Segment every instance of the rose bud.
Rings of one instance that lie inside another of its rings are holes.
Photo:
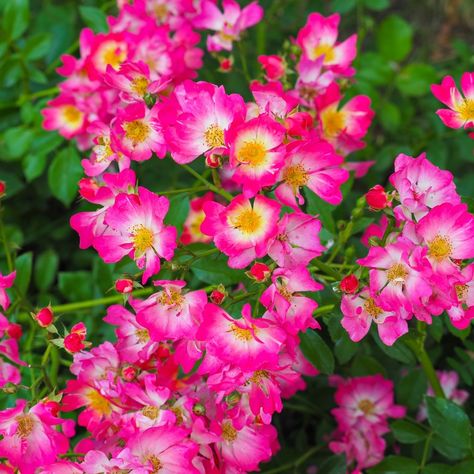
[[[207,154],[205,158],[205,163],[207,167],[212,168],[216,168],[220,167],[222,163],[221,156],[216,154]]]
[[[4,181],[0,180],[0,198],[4,196],[6,193],[6,183]]]
[[[366,195],[366,201],[371,210],[378,211],[386,208],[392,206],[385,191],[384,187],[380,185],[376,185],[369,190]]]
[[[122,369],[122,378],[127,381],[129,382],[133,381],[136,377],[137,373],[137,370],[132,366],[127,366]]]
[[[58,414],[60,410],[60,405],[58,402],[50,400],[46,400],[48,401],[43,402],[43,404],[49,411],[52,416],[57,417]]]
[[[49,326],[53,323],[54,319],[54,315],[52,311],[50,306],[43,308],[35,315],[34,316],[35,319],[41,327],[45,328]]]
[[[264,69],[266,79],[269,81],[277,81],[285,75],[285,64],[283,58],[277,55],[259,55],[258,60],[262,66],[263,71]]]
[[[218,289],[214,289],[210,294],[210,300],[215,304],[220,305],[224,300],[226,296],[225,292],[219,291]]]
[[[231,71],[233,67],[234,61],[232,56],[231,56],[227,58],[219,58],[219,71],[222,72],[227,73]]]
[[[115,288],[117,292],[124,294],[131,293],[133,290],[133,281],[130,279],[120,279],[115,281]]]
[[[347,294],[354,294],[357,290],[359,285],[359,281],[355,275],[351,274],[343,278],[341,282],[340,283],[340,287],[341,291]]]
[[[271,272],[270,268],[265,264],[263,263],[257,262],[251,267],[250,271],[246,273],[249,278],[253,279],[259,282],[263,282],[264,281],[270,276]]]
[[[64,340],[64,347],[66,350],[72,354],[76,353],[85,348],[84,339],[84,338],[77,333],[71,333],[65,337]]]
[[[17,340],[21,338],[22,334],[22,329],[21,325],[14,323],[9,323],[9,324],[6,331],[9,337]]]

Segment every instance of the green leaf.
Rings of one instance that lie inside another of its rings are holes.
[[[7,156],[9,160],[15,160],[21,158],[28,150],[32,142],[34,132],[29,128],[22,126],[11,128],[6,131],[3,136],[5,143],[5,149],[6,153],[1,157],[6,161]]]
[[[403,339],[397,340],[392,346],[388,346],[383,343],[378,335],[377,336],[373,335],[378,347],[389,357],[393,359],[406,364],[413,365],[416,363],[416,359],[412,351],[404,344]]]
[[[332,234],[336,234],[336,228],[334,220],[332,214],[336,207],[329,204],[324,201],[320,198],[314,193],[310,191],[305,193],[305,197],[307,201],[307,213],[313,215],[318,215],[323,225],[323,227],[330,231]]]
[[[331,5],[332,11],[335,11],[341,13],[346,13],[354,9],[356,5],[356,0],[332,0]]]
[[[33,258],[33,252],[27,252],[17,257],[15,264],[16,273],[15,286],[18,290],[21,295],[25,295],[28,289],[30,283],[32,270]]]
[[[75,272],[60,272],[58,276],[58,287],[63,296],[69,301],[76,301],[87,300],[92,297],[92,281],[90,273],[85,271],[79,271]]]
[[[188,215],[190,207],[189,202],[189,197],[181,195],[171,197],[169,200],[170,202],[169,210],[164,220],[165,224],[170,225],[176,228],[179,236],[182,233],[183,225]]]
[[[401,456],[395,456],[391,455],[386,457],[383,461],[376,466],[367,470],[368,474],[418,474],[418,463],[413,459]]]
[[[412,63],[402,69],[396,79],[395,83],[400,92],[405,95],[415,97],[419,97],[425,95],[430,94],[430,85],[437,81],[437,76],[436,71],[433,66],[422,63]]]
[[[425,374],[420,369],[416,368],[410,371],[395,385],[396,395],[398,402],[414,410],[422,403],[423,397],[427,389],[427,382]]]
[[[24,46],[22,49],[22,54],[26,60],[35,60],[39,59],[43,57],[48,53],[51,41],[51,35],[48,33],[42,33],[29,37],[26,41]]]
[[[23,170],[26,180],[30,182],[41,175],[46,167],[47,157],[44,155],[36,155],[30,153],[23,158],[22,163]]]
[[[366,7],[371,10],[380,11],[384,10],[390,6],[390,0],[362,0],[365,7]]]
[[[427,437],[428,433],[426,429],[424,429],[419,425],[407,420],[395,420],[391,425],[391,429],[393,434],[396,439],[402,443],[409,444],[413,444],[422,441]]]
[[[105,13],[101,10],[97,8],[93,7],[84,6],[80,6],[79,9],[81,17],[87,26],[91,28],[95,33],[102,32],[106,32],[108,29]]]
[[[46,291],[50,287],[54,281],[58,268],[59,262],[59,258],[56,252],[52,249],[48,249],[41,253],[37,258],[35,263],[34,276],[35,284],[38,289],[42,291]]]
[[[12,56],[5,61],[0,68],[0,84],[7,88],[15,85],[19,81],[22,76],[22,68],[20,58]]]
[[[449,474],[462,474],[473,473],[474,471],[474,459],[470,459],[465,461],[464,461],[454,466],[449,470],[444,471],[444,473]],[[425,474],[424,471],[423,474]]]
[[[113,265],[107,264],[102,261],[102,259],[96,258],[93,263],[93,269],[92,273],[94,282],[99,288],[102,293],[107,293],[113,285]]]
[[[28,0],[8,0],[3,12],[3,31],[7,38],[14,40],[20,37],[27,28],[29,20],[29,12],[30,12]]]
[[[362,80],[374,85],[383,85],[389,83],[394,73],[394,72],[388,60],[379,54],[371,52],[360,54],[357,58],[357,79],[358,81]]]
[[[399,127],[401,122],[401,113],[399,108],[394,104],[390,102],[383,102],[380,106],[378,110],[378,114],[382,125],[387,131],[395,132]]]
[[[69,206],[76,195],[77,191],[77,184],[83,173],[78,153],[72,146],[59,152],[55,157],[48,171],[48,183],[52,194],[66,206]]]
[[[305,356],[321,373],[328,374],[332,374],[334,370],[335,360],[332,351],[326,343],[316,331],[309,329],[304,333],[300,333],[300,348]]]
[[[245,275],[243,271],[229,268],[227,261],[227,257],[221,254],[201,258],[192,264],[191,270],[197,278],[203,282],[209,284],[216,284],[231,285],[239,283],[245,279]]]
[[[433,447],[444,456],[451,460],[456,460],[464,458],[470,453],[471,443],[471,425],[468,417],[461,407],[449,400],[432,397],[426,397],[428,419],[434,431],[433,442]]]
[[[346,474],[347,470],[347,466],[346,459],[344,455],[339,455],[337,456],[332,456],[328,457],[318,465],[317,474]]]
[[[445,464],[437,463],[430,463],[425,466],[421,474],[446,474],[450,473],[450,469],[449,471],[450,466]]]
[[[370,356],[363,354],[358,354],[353,361],[351,367],[351,376],[362,376],[379,374],[386,375],[386,371],[383,365],[374,358]]]
[[[382,21],[376,31],[376,42],[377,48],[381,55],[388,60],[391,60],[399,62],[406,58],[412,49],[413,35],[413,30],[411,25],[398,15],[390,15]]]

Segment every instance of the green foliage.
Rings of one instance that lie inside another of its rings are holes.
[[[333,352],[319,334],[315,330],[308,329],[305,333],[300,335],[301,344],[300,345],[302,351],[305,356],[321,373],[328,374],[333,374],[335,363]]]

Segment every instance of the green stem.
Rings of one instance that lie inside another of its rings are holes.
[[[53,306],[51,308],[54,313],[58,313],[73,312],[79,310],[105,305],[116,303],[123,301],[123,295],[117,295],[113,296],[83,301]],[[151,294],[155,290],[152,288],[144,288],[133,292],[133,297],[142,296],[146,296]]]
[[[189,166],[185,164],[182,165],[183,168],[197,179],[206,185],[207,188],[215,192],[225,198],[226,200],[231,201],[233,198],[232,194],[231,194],[224,190],[220,189],[214,185]]]
[[[2,216],[0,214],[0,238],[2,241],[4,249],[7,262],[7,264],[9,272],[12,272],[14,269],[13,261],[11,256],[10,251],[6,237]]]
[[[422,473],[428,459],[429,449],[431,443],[432,435],[433,437],[433,432],[431,431],[426,439],[424,446],[422,457],[422,459],[419,467],[420,473]]]
[[[251,78],[249,73],[247,61],[245,53],[245,50],[241,39],[239,42],[238,40],[238,46],[243,72],[245,77],[248,82],[251,82]]]
[[[185,193],[192,193],[197,192],[204,191],[208,189],[206,186],[201,186],[199,187],[193,187],[177,189],[165,191],[158,191],[159,196],[160,195],[171,195]]]
[[[283,472],[289,472],[289,470],[298,468],[300,466],[304,463],[321,449],[322,445],[318,446],[315,446],[304,453],[304,454],[294,461],[272,469],[263,471],[262,474],[275,474]]]
[[[328,304],[330,305],[326,305],[318,307],[313,313],[313,317],[316,317],[323,314],[331,312],[335,307],[335,305],[333,304]]]
[[[337,271],[329,265],[322,261],[318,259],[314,259],[312,262],[313,266],[309,268],[310,271],[315,269],[315,268],[320,270],[327,275],[334,277],[337,281],[342,279],[342,275]]]

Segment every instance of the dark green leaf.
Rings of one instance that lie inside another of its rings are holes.
[[[400,109],[394,104],[390,102],[382,102],[378,111],[380,120],[383,127],[388,131],[394,132],[399,128],[401,121],[401,116]]]
[[[379,374],[386,375],[386,371],[384,367],[377,360],[370,356],[363,354],[358,354],[354,359],[351,366],[351,375],[356,376],[362,376]]]
[[[427,465],[426,465],[422,471],[421,470],[421,474],[446,474],[450,472],[449,467],[450,469],[450,466],[446,464],[436,463],[431,463]]]
[[[430,85],[437,80],[437,75],[435,69],[430,65],[422,63],[413,63],[402,69],[396,79],[396,86],[402,94],[409,96],[417,97],[430,94]]]
[[[386,457],[381,463],[374,467],[367,470],[368,474],[418,474],[418,463],[413,459],[401,456],[395,456],[391,455]]]
[[[21,295],[25,295],[28,289],[30,283],[32,270],[33,258],[33,252],[27,252],[17,257],[15,264],[16,273],[15,286],[17,288]]]
[[[47,33],[42,33],[35,35],[28,38],[22,50],[22,55],[28,60],[35,60],[43,57],[48,53],[51,41],[51,36]]]
[[[6,154],[2,154],[3,160],[15,160],[20,158],[28,151],[33,139],[33,130],[24,126],[19,126],[17,127],[11,128],[4,133],[5,148]]]
[[[179,236],[182,233],[183,225],[188,215],[190,207],[189,202],[189,197],[181,195],[177,195],[170,198],[170,205],[169,210],[164,220],[165,224],[170,225],[176,228]]]
[[[390,15],[382,21],[376,31],[376,42],[379,53],[388,60],[401,61],[409,54],[412,48],[413,32],[412,26],[399,16],[397,15]]]
[[[354,8],[356,4],[356,0],[332,0],[331,4],[332,10],[341,13],[346,13],[354,9]]]
[[[314,193],[310,191],[305,193],[305,197],[307,200],[307,212],[312,215],[318,215],[324,227],[328,230],[333,234],[337,233],[336,232],[336,228],[334,220],[332,214],[335,208],[336,207],[327,203],[320,198]]]
[[[36,287],[40,290],[43,291],[47,290],[52,284],[54,281],[58,267],[59,262],[59,258],[56,252],[52,249],[48,249],[41,253],[37,258],[35,263],[34,278]]]
[[[317,332],[309,328],[305,333],[300,333],[300,346],[302,351],[305,356],[321,373],[328,374],[333,374],[335,363],[333,353],[326,343]]]
[[[389,7],[390,3],[390,0],[363,0],[363,4],[369,9],[377,11],[380,11],[385,9]]]
[[[42,174],[44,170],[46,165],[47,159],[45,155],[35,155],[30,153],[23,158],[22,163],[24,175],[28,182],[30,182]]]
[[[464,461],[454,466],[449,470],[444,471],[444,473],[449,474],[464,474],[473,473],[474,471],[474,459],[470,459],[465,461]],[[424,471],[423,474],[425,474]]]
[[[84,6],[80,6],[79,9],[81,17],[84,21],[87,26],[91,28],[95,32],[106,32],[108,29],[105,13],[101,10],[97,8],[93,7]]]
[[[410,421],[406,420],[395,420],[391,425],[391,429],[393,434],[396,439],[402,443],[410,444],[416,443],[422,441],[426,438],[428,434],[427,430],[416,424]]]
[[[14,40],[20,37],[27,28],[29,20],[29,12],[30,12],[28,0],[7,0],[3,13],[3,31],[7,38]]]
[[[409,371],[395,386],[396,393],[398,402],[406,406],[411,409],[415,409],[420,406],[427,389],[427,382],[426,377],[420,369],[416,368]]]
[[[53,160],[48,172],[48,179],[49,187],[53,195],[62,202],[65,206],[69,206],[76,195],[77,191],[77,184],[83,173],[80,163],[80,159],[76,151],[73,147],[69,147],[58,153]]]
[[[347,470],[347,465],[345,457],[346,456],[340,455],[338,456],[331,456],[326,459],[319,464],[317,472],[319,474],[346,474]]]
[[[217,284],[221,283],[224,285],[229,285],[236,284],[243,281],[246,278],[244,272],[240,270],[232,269],[228,266],[227,257],[221,254],[201,258],[192,264],[192,272],[203,282],[209,284]]]
[[[85,271],[78,271],[76,272],[60,272],[58,276],[58,283],[59,289],[63,296],[69,301],[78,301],[90,299],[92,296],[92,281],[90,273]]]

